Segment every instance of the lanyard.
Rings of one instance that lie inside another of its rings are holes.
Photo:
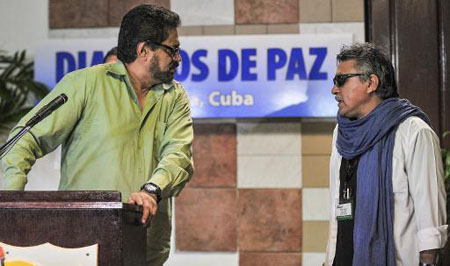
[[[346,165],[345,174],[343,180],[343,185],[341,193],[343,201],[348,202],[352,200],[355,195],[351,185],[352,178],[356,178],[355,170],[356,172],[359,160],[359,156],[352,159],[346,161]]]

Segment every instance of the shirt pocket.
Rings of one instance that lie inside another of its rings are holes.
[[[161,158],[161,151],[160,151],[164,136],[166,128],[166,123],[162,122],[157,122],[155,129],[154,140],[154,150],[153,154],[155,159],[159,162]]]

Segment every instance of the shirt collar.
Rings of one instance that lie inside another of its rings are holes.
[[[118,79],[129,78],[128,73],[124,64],[119,60],[115,63],[111,64],[106,64],[108,69],[107,68],[107,73],[113,77]],[[162,83],[155,86],[154,88],[157,89],[161,88],[165,90],[168,90],[174,86],[174,81],[171,81],[167,83]]]

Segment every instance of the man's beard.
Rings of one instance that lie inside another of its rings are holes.
[[[175,71],[172,72],[171,70],[175,70],[178,66],[179,64],[178,62],[174,60],[169,64],[168,69],[169,70],[164,71],[159,68],[159,60],[155,55],[152,60],[150,67],[150,71],[155,79],[158,80],[163,83],[167,83],[173,80],[175,72]]]

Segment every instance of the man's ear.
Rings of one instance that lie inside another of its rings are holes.
[[[375,92],[377,89],[379,84],[379,80],[378,76],[374,74],[370,74],[368,81],[368,83],[367,92],[370,93]]]
[[[146,46],[145,42],[141,42],[139,43],[138,44],[136,50],[137,58],[142,58],[147,56],[149,52],[149,50],[148,46]]]

